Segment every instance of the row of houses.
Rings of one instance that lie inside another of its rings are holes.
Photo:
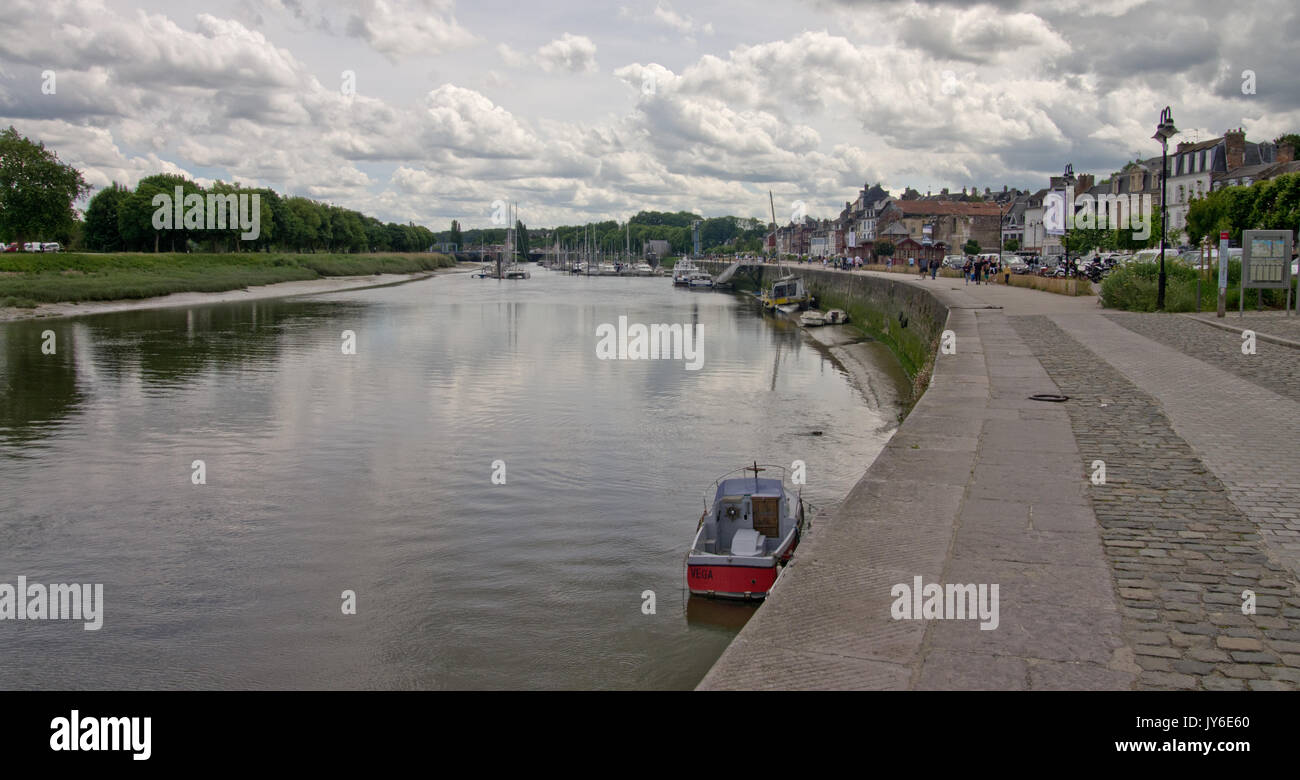
[[[1004,186],[1001,191],[962,189],[960,194],[944,191],[922,195],[909,187],[897,198],[879,185],[866,184],[835,218],[819,220],[807,217],[774,230],[767,237],[768,250],[779,254],[818,257],[853,256],[872,258],[877,243],[887,241],[895,247],[895,256],[934,259],[960,251],[972,238],[985,251],[1009,246],[1049,257],[1063,252],[1060,236],[1049,235],[1044,219],[1048,192],[1073,189],[1076,201],[1087,194],[1095,201],[1106,196],[1148,197],[1159,208],[1161,156],[1132,162],[1098,183],[1093,174],[1081,174],[1069,181],[1064,175],[1049,177],[1048,186],[1032,193]],[[1225,186],[1247,185],[1300,170],[1292,145],[1248,141],[1240,127],[1212,140],[1179,143],[1168,155],[1167,207],[1170,227],[1183,244],[1194,243],[1186,233],[1187,212],[1194,199]]]
[[[819,220],[808,217],[779,228],[768,235],[768,249],[777,253],[816,257],[849,256],[872,257],[876,242],[887,241],[894,246],[896,255],[924,259],[937,259],[951,251],[957,251],[969,240],[974,239],[983,247],[997,247],[1001,220],[1009,202],[1023,193],[1005,187],[1001,193],[962,190],[960,195],[944,190],[940,193],[923,195],[909,188],[900,196],[894,196],[880,186],[867,183],[859,192],[855,200],[847,202],[837,218]]]

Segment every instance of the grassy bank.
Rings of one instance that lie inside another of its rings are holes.
[[[30,307],[40,303],[91,301],[146,298],[180,292],[220,292],[253,286],[326,277],[427,271],[456,265],[454,259],[446,255],[425,253],[395,254],[298,254],[252,253],[201,254],[139,253],[93,254],[69,253],[47,254],[8,253],[0,255],[0,305]]]
[[[1116,269],[1102,281],[1100,297],[1103,307],[1127,311],[1148,312],[1156,311],[1159,263],[1134,263]],[[1214,311],[1217,307],[1218,272],[1216,267],[1212,267],[1202,275],[1196,269],[1177,262],[1166,262],[1166,289],[1165,312],[1191,312],[1197,310],[1197,280],[1200,276],[1201,311]],[[1253,309],[1261,298],[1264,308],[1281,308],[1285,305],[1286,289],[1270,289],[1261,291],[1251,290],[1246,292],[1246,308]],[[1236,260],[1229,263],[1226,309],[1237,310],[1240,300],[1241,261]]]

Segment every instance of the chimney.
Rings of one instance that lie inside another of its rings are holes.
[[[1176,146],[1176,153],[1180,153],[1184,151],[1189,147],[1193,145],[1192,142],[1182,141],[1184,142],[1179,142]]]
[[[1004,183],[1003,191],[1004,193],[1008,192],[1008,185],[1005,185]]]
[[[1093,174],[1079,174],[1076,186],[1076,195],[1080,195],[1093,187],[1095,182],[1095,178]]]
[[[1231,171],[1244,165],[1245,137],[1244,129],[1239,128],[1224,133],[1224,139],[1227,171]]]
[[[1289,163],[1294,161],[1294,154],[1295,150],[1293,145],[1289,143],[1283,143],[1278,145],[1277,149],[1276,158],[1276,163]]]

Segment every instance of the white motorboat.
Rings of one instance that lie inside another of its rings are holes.
[[[767,596],[796,547],[805,525],[805,513],[800,492],[792,485],[787,485],[786,468],[755,465],[731,472],[715,481],[710,499],[706,498],[706,509],[700,519],[690,553],[687,557],[687,583],[691,594],[720,598],[761,599]],[[780,478],[760,478],[759,473],[770,469],[781,473]],[[751,470],[754,476],[743,475]]]
[[[697,270],[689,276],[687,282],[689,287],[694,288],[712,288],[714,285],[714,281],[711,275],[706,272],[701,270]]]
[[[685,257],[676,263],[673,269],[673,284],[680,286],[689,286],[689,279],[692,274],[700,270],[689,257]]]

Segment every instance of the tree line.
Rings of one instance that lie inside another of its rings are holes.
[[[557,241],[563,246],[581,247],[587,235],[597,248],[620,250],[629,242],[634,252],[638,252],[644,241],[667,240],[673,253],[684,253],[692,251],[693,245],[691,225],[700,220],[700,236],[701,252],[716,253],[731,251],[759,251],[769,226],[756,220],[729,216],[706,219],[691,212],[663,212],[642,210],[625,223],[610,220],[582,225],[564,225],[546,232],[542,239],[549,247]]]
[[[206,188],[180,175],[159,174],[142,178],[133,191],[115,183],[97,193],[87,205],[82,238],[86,248],[97,251],[185,251],[193,247],[204,251],[375,252],[416,252],[432,250],[436,238],[432,230],[413,224],[386,223],[357,211],[296,196],[283,196],[269,188],[250,188],[218,181]],[[184,195],[231,194],[259,195],[260,231],[255,239],[243,240],[238,224],[222,229],[188,229],[180,224],[158,230],[154,225],[155,196],[173,197],[178,186]]]
[[[1228,231],[1232,241],[1240,246],[1242,230],[1259,229],[1283,229],[1295,231],[1300,223],[1300,173],[1283,175],[1247,186],[1226,187],[1209,193],[1192,201],[1187,216],[1187,231],[1193,243],[1209,236],[1213,245],[1221,231]]]
[[[0,239],[21,242],[54,239],[66,245],[78,243],[94,251],[186,251],[194,248],[210,251],[372,252],[418,252],[432,250],[436,235],[428,228],[413,224],[386,223],[357,211],[301,197],[281,195],[270,188],[250,188],[218,181],[206,188],[176,173],[144,177],[133,190],[115,182],[90,198],[83,220],[79,219],[73,204],[91,190],[80,172],[42,144],[23,136],[12,126],[0,132]],[[258,195],[259,232],[256,238],[244,240],[236,220],[224,229],[186,229],[182,222],[163,228],[155,228],[156,195],[174,196],[179,186],[182,195]]]

